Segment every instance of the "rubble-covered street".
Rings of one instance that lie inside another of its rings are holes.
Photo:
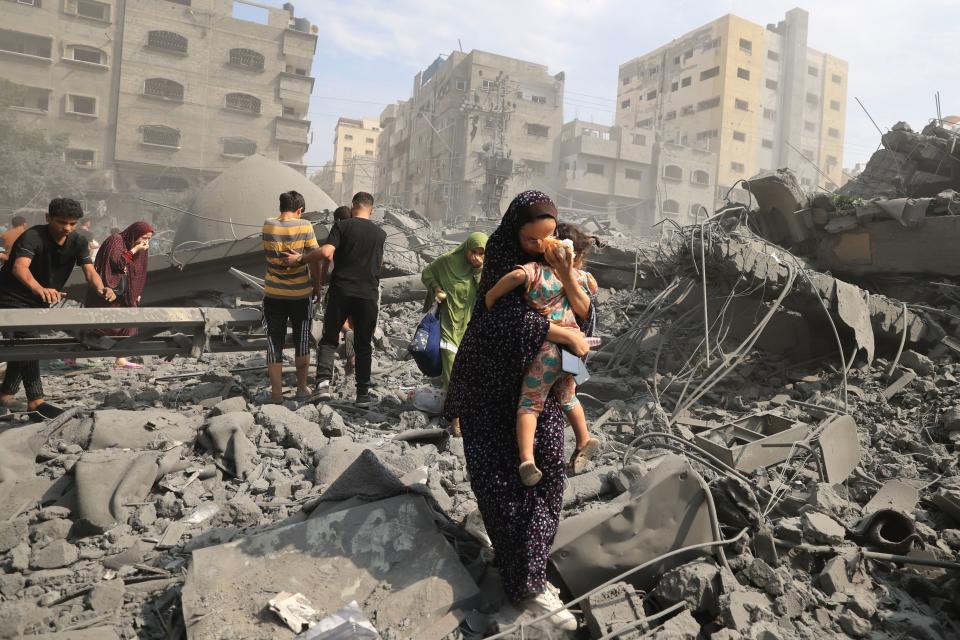
[[[584,473],[567,479],[551,571],[581,626],[566,637],[675,639],[914,638],[937,640],[960,637],[960,313],[952,235],[924,251],[944,257],[939,271],[902,264],[895,270],[881,255],[843,270],[845,238],[852,233],[861,247],[894,234],[905,245],[929,228],[953,223],[960,186],[952,173],[935,180],[885,182],[877,157],[846,196],[807,196],[787,171],[747,181],[753,206],[729,205],[699,225],[670,229],[657,242],[604,235],[589,267],[603,287],[596,300],[603,345],[588,360],[593,377],[578,389],[603,450]],[[418,260],[396,260],[398,288],[381,311],[373,374],[380,402],[370,409],[355,408],[343,374],[329,403],[258,404],[254,399],[267,386],[263,353],[203,353],[199,358],[146,356],[147,370],[117,371],[106,357],[45,363],[45,381],[66,415],[33,425],[9,413],[0,429],[0,638],[333,638],[339,620],[354,620],[353,637],[413,638],[560,637],[555,629],[509,606],[497,579],[497,564],[471,491],[460,438],[452,437],[439,416],[443,396],[420,375],[405,348],[420,316],[419,291],[403,278],[417,273]],[[399,255],[414,255],[440,236],[395,211],[392,224],[408,227]],[[960,150],[939,145],[953,160],[960,163]],[[816,250],[840,238],[833,255]],[[866,184],[883,198],[869,200]]]

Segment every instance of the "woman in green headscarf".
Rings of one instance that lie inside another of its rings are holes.
[[[422,272],[422,281],[427,288],[425,309],[429,308],[438,297],[444,298],[440,313],[442,376],[444,390],[448,386],[451,372],[457,349],[471,318],[482,268],[487,235],[481,232],[475,232],[468,235],[465,241],[453,250],[440,256]]]

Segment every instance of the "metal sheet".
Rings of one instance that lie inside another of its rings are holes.
[[[220,325],[228,324],[235,328],[258,327],[261,323],[261,312],[256,308],[238,309],[229,309],[206,307],[159,307],[155,308],[60,308],[38,309],[0,309],[0,331],[73,331],[89,329],[166,327],[172,329],[202,327],[206,324]]]
[[[706,500],[696,473],[683,457],[668,454],[660,464],[640,479],[628,492],[600,507],[562,521],[556,537],[551,559],[569,589],[576,595],[580,595],[621,573],[668,551],[689,545],[707,542],[713,539]],[[630,582],[639,589],[649,590],[657,576],[670,567],[679,565],[703,553],[693,552],[678,556],[634,575]]]
[[[850,415],[840,415],[828,418],[819,438],[819,444],[825,480],[832,484],[843,482],[859,464],[861,453],[857,432],[857,424]]]
[[[859,349],[866,351],[867,363],[872,363],[875,349],[875,342],[870,313],[867,303],[868,294],[859,288],[840,280],[835,280],[835,292],[837,303],[837,311],[841,320],[854,331],[855,338]]]

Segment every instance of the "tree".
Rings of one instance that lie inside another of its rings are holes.
[[[24,87],[0,78],[0,177],[0,207],[12,210],[28,207],[44,208],[49,200],[58,196],[80,197],[84,187],[85,179],[76,168],[65,162],[64,153],[68,143],[67,136],[49,137],[43,130],[24,127],[7,108],[21,103]]]

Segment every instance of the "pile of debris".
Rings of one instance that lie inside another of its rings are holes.
[[[756,206],[729,205],[704,222],[651,241],[629,243],[611,238],[588,265],[603,287],[597,298],[602,346],[589,360],[592,377],[578,390],[604,449],[583,474],[569,478],[549,572],[582,626],[565,637],[686,639],[909,638],[944,640],[960,635],[960,298],[951,277],[960,265],[944,237],[937,270],[893,267],[896,254],[879,255],[882,237],[909,246],[935,226],[954,222],[959,185],[929,178],[949,174],[918,164],[910,179],[876,195],[808,196],[785,171],[748,181]],[[52,397],[73,408],[56,421],[32,426],[8,415],[0,437],[0,638],[390,638],[561,637],[546,621],[510,607],[500,587],[495,558],[469,484],[461,440],[450,437],[438,415],[443,398],[404,354],[423,296],[412,276],[387,283],[373,372],[382,401],[370,410],[351,405],[350,379],[338,374],[334,399],[322,405],[259,405],[253,400],[266,384],[263,354],[207,353],[198,361],[148,360],[149,373],[49,365],[45,378]],[[445,240],[414,213],[390,209],[382,215],[398,231],[390,240],[417,254],[439,253]],[[926,129],[911,162],[954,147]]]

